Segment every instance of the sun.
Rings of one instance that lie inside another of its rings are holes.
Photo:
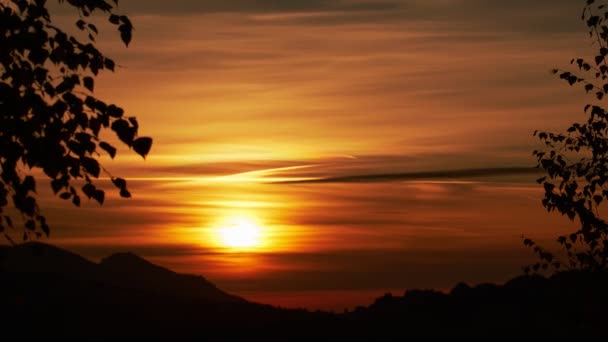
[[[227,220],[218,230],[219,239],[222,246],[234,249],[249,249],[259,247],[261,243],[262,228],[253,220],[245,217],[239,217]]]

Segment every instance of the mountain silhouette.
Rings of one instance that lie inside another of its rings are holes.
[[[13,246],[0,246],[0,271],[9,272],[36,273],[77,274],[80,276],[90,277],[95,274],[96,264],[74,253],[46,244],[32,242]]]
[[[519,338],[523,336],[570,337],[604,336],[608,312],[608,274],[601,272],[564,271],[548,278],[537,275],[517,277],[503,284],[480,284],[474,287],[460,282],[448,294],[432,290],[408,290],[402,295],[385,294],[370,305],[339,314],[298,309],[283,309],[256,303],[225,293],[200,276],[179,274],[151,263],[131,253],[114,254],[96,263],[59,248],[37,243],[32,243],[11,247],[0,247],[0,320],[3,324],[3,334],[30,337],[76,336],[82,337],[115,336],[196,336],[221,340],[236,338],[252,340],[326,339],[387,340],[424,337],[483,336],[493,338]]]
[[[219,301],[244,301],[243,299],[226,293],[220,290],[216,286],[200,276],[179,274],[159,266],[155,265],[132,253],[117,253],[105,258],[98,264],[87,260],[80,256],[56,247],[39,243],[28,243],[11,248],[0,249],[0,270],[22,273],[48,273],[70,277],[76,276],[80,279],[95,281],[120,288],[139,290],[154,293],[166,294]]]
[[[99,266],[106,278],[110,280],[113,285],[136,289],[143,289],[152,292],[162,293],[197,298],[202,298],[217,301],[245,301],[241,298],[225,293],[201,276],[183,274],[179,274],[162,267],[153,264],[132,253],[121,253],[114,254],[102,260]]]

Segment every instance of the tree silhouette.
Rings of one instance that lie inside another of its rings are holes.
[[[38,169],[51,178],[52,192],[80,207],[82,195],[103,204],[106,193],[94,185],[94,179],[98,179],[102,171],[106,172],[123,197],[130,197],[126,181],[112,176],[97,161],[102,152],[114,158],[117,151],[111,144],[100,139],[100,132],[110,129],[123,142],[144,158],[151,148],[152,138],[138,136],[138,123],[135,117],[126,117],[123,109],[113,104],[108,104],[94,96],[95,78],[102,70],[115,71],[115,62],[101,53],[94,45],[98,30],[91,20],[93,13],[100,13],[117,29],[124,44],[128,46],[131,40],[133,27],[128,17],[114,13],[119,0],[67,0],[68,4],[77,10],[78,16],[75,25],[85,38],[79,40],[53,24],[45,0],[2,0],[0,4],[0,215],[0,231],[12,242],[10,231],[23,231],[23,240],[49,233],[49,227],[36,202],[36,181],[34,176],[24,174],[25,170]],[[23,218],[23,228],[15,227],[6,210],[10,200]]]
[[[561,133],[535,132],[536,136],[545,144],[545,150],[534,151],[539,167],[545,170],[546,175],[538,180],[545,190],[543,205],[549,212],[556,211],[577,222],[577,229],[568,235],[560,236],[557,240],[567,255],[567,267],[592,270],[606,269],[608,265],[608,223],[601,217],[606,208],[601,205],[608,199],[608,112],[598,104],[608,95],[608,4],[592,0],[585,0],[582,18],[588,29],[593,48],[593,61],[582,58],[575,58],[570,63],[578,70],[574,71],[556,69],[552,71],[571,86],[580,86],[593,97],[593,103],[585,105],[585,121],[572,124],[566,131]],[[535,270],[552,266],[559,268],[561,264],[553,254],[538,246],[531,239],[525,239],[524,244],[532,247],[541,260],[531,267]]]

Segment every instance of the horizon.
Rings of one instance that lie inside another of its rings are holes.
[[[121,144],[116,160],[100,157],[105,169],[128,180],[133,199],[120,199],[107,178],[99,181],[108,190],[103,208],[87,200],[79,210],[54,196],[44,180],[38,190],[40,205],[52,228],[51,238],[42,240],[95,260],[113,253],[129,251],[176,272],[201,275],[229,293],[273,305],[337,310],[365,305],[388,291],[399,294],[409,288],[449,289],[458,283],[503,282],[521,273],[521,267],[535,260],[534,254],[522,244],[522,234],[547,243],[573,225],[558,214],[548,214],[541,204],[543,189],[536,181],[534,150],[541,145],[532,135],[535,130],[562,130],[583,115],[584,91],[574,91],[549,72],[554,67],[567,66],[573,56],[586,56],[585,27],[577,15],[583,4],[569,0],[515,1],[438,0],[250,1],[122,1],[118,9],[129,16],[135,27],[133,42],[126,49],[106,26],[100,25],[100,50],[118,62],[116,73],[102,73],[96,80],[95,94],[118,104],[139,120],[142,134],[155,138],[151,153],[143,162]],[[74,12],[54,3],[50,14],[62,28],[73,26]]]

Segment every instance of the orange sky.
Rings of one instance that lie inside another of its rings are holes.
[[[347,300],[322,304],[301,293],[343,291],[345,298],[361,298],[374,291],[404,289],[409,286],[447,288],[459,281],[501,281],[513,276],[530,256],[521,246],[521,233],[548,239],[569,226],[567,221],[544,213],[534,175],[451,177],[430,180],[422,178],[375,183],[272,184],[268,181],[424,171],[534,166],[531,151],[537,147],[531,133],[536,129],[561,129],[582,116],[585,95],[561,83],[548,72],[553,66],[566,66],[572,57],[583,55],[588,47],[583,24],[578,21],[581,4],[575,1],[387,0],[239,1],[120,1],[135,26],[134,41],[126,50],[112,31],[102,31],[101,48],[121,66],[115,74],[103,74],[96,86],[97,95],[120,105],[141,121],[141,134],[155,137],[153,149],[146,162],[123,148],[116,161],[104,160],[107,169],[131,180],[133,200],[120,200],[113,194],[101,210],[91,204],[78,211],[43,194],[44,209],[54,224],[52,241],[94,257],[129,248],[173,269],[203,274],[223,288],[277,304],[333,308],[339,305],[366,304]],[[263,231],[258,248],[236,252],[222,246],[215,229],[234,219],[250,221]],[[63,24],[74,18],[59,7],[57,21]]]

